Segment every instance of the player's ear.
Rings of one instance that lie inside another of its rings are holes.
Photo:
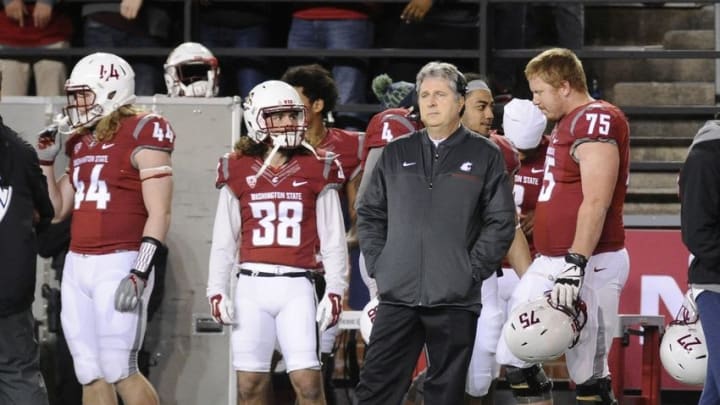
[[[313,101],[311,106],[313,114],[314,113],[318,113],[322,112],[324,108],[324,104],[325,104],[323,99],[318,99]]]

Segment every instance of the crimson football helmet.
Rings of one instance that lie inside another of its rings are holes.
[[[164,77],[169,97],[213,97],[218,95],[220,70],[218,66],[218,61],[209,49],[201,44],[193,42],[185,42],[176,47],[169,55],[164,66]]]
[[[68,118],[70,125],[73,129],[81,127],[93,127],[99,120],[125,105],[132,104],[135,99],[135,75],[131,66],[122,58],[113,54],[98,52],[82,58],[75,66],[65,84],[65,89],[68,101],[67,105],[64,109],[64,113]]]
[[[688,385],[704,385],[707,369],[707,361],[708,355],[706,341],[695,303],[691,291],[687,291],[684,302],[674,320],[667,326],[661,342],[660,353],[661,361],[665,369],[675,380]]]
[[[578,299],[573,309],[552,303],[548,293],[542,297],[518,306],[511,314],[503,329],[503,336],[511,352],[520,360],[532,363],[538,363],[558,358],[568,349],[573,347],[578,342],[581,330],[585,325],[587,318],[586,309],[584,301]]]
[[[276,80],[270,80],[261,83],[254,87],[246,98],[243,104],[244,112],[244,119],[249,136],[254,142],[261,143],[270,140],[273,145],[280,148],[296,148],[302,145],[307,128],[305,107],[297,91],[287,83]],[[273,120],[273,115],[282,112],[290,113],[293,117],[290,123],[280,123]]]

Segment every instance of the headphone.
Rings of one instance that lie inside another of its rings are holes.
[[[456,88],[459,94],[464,97],[466,95],[468,83],[463,73],[458,70],[457,73],[458,76],[456,82],[455,81]]]

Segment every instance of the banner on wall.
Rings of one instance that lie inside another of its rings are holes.
[[[682,242],[680,229],[626,229],[626,244],[630,257],[630,275],[621,295],[619,313],[624,314],[659,315],[665,316],[666,324],[672,320],[682,304],[687,287],[687,273],[689,252]],[[632,339],[632,343],[625,349],[626,365],[623,376],[626,388],[639,388],[641,384],[641,374],[638,367],[627,367],[632,364],[641,364],[641,348],[642,340]],[[661,380],[661,390],[689,390],[701,388],[679,384],[663,370]]]

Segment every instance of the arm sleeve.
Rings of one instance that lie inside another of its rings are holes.
[[[718,181],[720,174],[716,156],[703,145],[699,144],[693,147],[682,169],[680,177],[681,193],[681,228],[683,241],[690,251],[694,255],[708,268],[718,268],[720,262],[720,192]]]
[[[326,291],[338,294],[342,296],[347,286],[348,252],[345,237],[345,229],[339,196],[336,189],[328,187],[317,196],[316,211],[316,219],[318,234],[320,241],[320,252],[325,271]]]
[[[481,197],[480,206],[485,208],[480,214],[480,220],[482,224],[479,235],[472,246],[470,254],[474,277],[479,277],[484,280],[500,267],[503,258],[506,254],[514,237],[516,220],[516,212],[510,182],[506,173],[502,157],[499,150],[491,160],[491,166],[488,170],[488,174]]]
[[[239,258],[237,254],[240,241],[241,220],[238,200],[226,185],[221,189],[217,207],[210,252],[208,282],[206,293],[208,297],[221,292],[227,294],[230,281],[230,274],[235,263]]]
[[[47,180],[40,167],[38,158],[36,153],[32,147],[28,145],[24,151],[26,155],[26,162],[28,162],[27,170],[27,178],[32,194],[34,209],[39,213],[39,221],[36,225],[37,232],[41,232],[47,228],[54,216],[54,211],[48,190]]]
[[[386,243],[387,235],[387,200],[384,161],[387,151],[385,147],[375,168],[370,174],[370,178],[367,187],[363,193],[359,198],[357,209],[357,220],[358,238],[361,250],[365,258],[368,274],[373,278],[375,273],[375,264]]]

